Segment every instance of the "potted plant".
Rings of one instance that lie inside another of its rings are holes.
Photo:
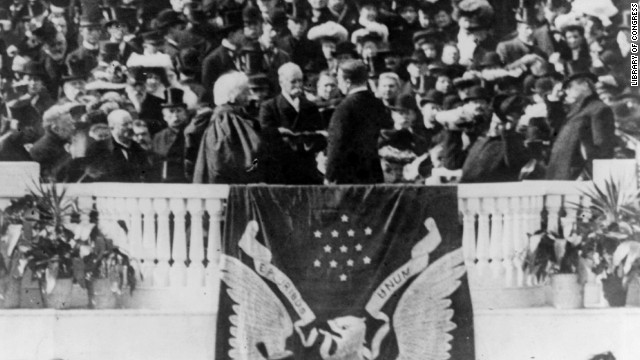
[[[43,306],[53,308],[64,308],[69,307],[73,282],[73,264],[79,260],[79,253],[74,240],[74,233],[65,226],[65,217],[70,216],[76,211],[75,203],[69,199],[65,197],[66,189],[59,191],[56,184],[47,185],[35,184],[31,194],[34,200],[35,206],[34,216],[25,221],[32,230],[25,232],[33,234],[25,236],[25,242],[19,249],[26,260],[26,265],[31,272],[33,280],[37,281]]]
[[[80,285],[88,291],[90,308],[99,309],[110,309],[118,307],[122,304],[122,298],[126,288],[131,292],[135,289],[136,283],[135,272],[128,255],[114,245],[112,241],[104,236],[94,224],[87,224],[84,229],[80,229],[80,233],[90,233],[88,237],[79,241],[79,249],[81,261],[77,262],[74,266],[75,277]]]
[[[594,184],[582,193],[590,200],[590,207],[582,212],[582,220],[576,224],[576,233],[582,237],[582,244],[581,255],[586,261],[593,274],[601,280],[604,295],[610,306],[625,306],[627,295],[636,295],[627,293],[630,283],[632,289],[638,289],[638,280],[640,272],[640,210],[638,204],[638,192],[631,185],[626,186],[620,182],[609,179],[601,186]]]
[[[530,236],[530,250],[525,258],[524,265],[524,270],[529,272],[536,278],[539,283],[550,281],[552,293],[551,301],[553,306],[557,308],[581,308],[583,303],[581,282],[578,273],[580,265],[580,237],[572,234],[566,238],[556,233],[541,230]]]
[[[24,245],[25,237],[23,233],[23,228],[28,237],[32,235],[29,219],[33,218],[35,210],[34,200],[32,196],[25,196],[19,199],[12,200],[10,205],[0,212],[0,308],[17,308],[20,304],[22,289],[22,279],[24,272],[26,262],[19,249]]]

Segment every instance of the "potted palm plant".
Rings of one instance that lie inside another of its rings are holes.
[[[24,242],[24,238],[23,229],[30,237],[31,233],[31,227],[28,219],[33,218],[35,210],[34,200],[32,196],[26,196],[19,199],[12,200],[10,205],[0,212],[0,308],[17,308],[20,304],[22,289],[22,279],[24,272],[26,261],[21,254],[20,249]]]
[[[594,184],[582,194],[591,201],[589,208],[583,210],[583,221],[577,223],[576,231],[582,238],[581,255],[586,261],[593,274],[601,280],[604,296],[610,306],[624,306],[628,295],[637,296],[637,294],[628,294],[629,284],[637,292],[638,276],[640,272],[640,209],[638,202],[638,192],[631,184],[626,185],[619,181],[609,179],[601,185]]]
[[[59,190],[55,183],[49,186],[35,184],[31,194],[34,200],[35,206],[34,216],[26,219],[25,224],[28,224],[25,234],[25,242],[19,249],[26,260],[26,265],[31,272],[33,280],[37,281],[43,306],[53,308],[65,308],[69,306],[73,282],[73,265],[79,258],[79,253],[74,240],[74,233],[65,226],[65,218],[76,212],[76,207],[74,202],[65,197],[66,189]]]
[[[561,308],[581,308],[583,303],[582,294],[582,287],[578,272],[580,265],[580,237],[571,234],[566,238],[557,233],[541,230],[530,236],[530,249],[524,261],[524,269],[533,275],[539,283],[550,282],[552,293],[551,302],[554,307]]]

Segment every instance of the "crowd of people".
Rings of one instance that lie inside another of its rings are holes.
[[[592,160],[634,157],[639,136],[640,95],[630,82],[630,53],[629,2],[617,0],[236,0],[0,0],[0,161],[37,161],[43,178],[63,182],[116,182],[322,184],[493,182],[543,179],[571,180],[589,177]]]

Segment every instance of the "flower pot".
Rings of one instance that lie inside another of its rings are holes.
[[[20,300],[22,289],[21,282],[22,284],[22,279],[10,276],[1,283],[2,290],[1,288],[3,299],[0,299],[0,308],[5,309],[11,309],[20,307]]]
[[[603,293],[605,298],[611,307],[618,307],[625,306],[627,294],[625,289],[622,283],[622,278],[615,275],[615,274],[611,274],[601,280],[603,287]]]
[[[640,307],[640,279],[634,276],[629,279],[627,291],[626,302],[626,307]]]
[[[41,290],[44,295],[44,308],[60,309],[68,308],[71,302],[71,297],[73,286],[73,279],[57,279],[51,293],[47,294],[42,287]]]
[[[89,301],[90,301],[89,307],[95,309],[115,309],[118,303],[118,299],[117,294],[112,291],[111,285],[111,281],[108,279],[96,279],[92,281],[91,285]]]
[[[551,285],[553,294],[552,301],[553,306],[557,308],[570,309],[581,308],[583,304],[582,291],[582,287],[579,283],[577,274],[555,274],[551,276]]]

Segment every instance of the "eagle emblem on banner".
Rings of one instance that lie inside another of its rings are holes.
[[[318,345],[321,358],[325,360],[378,360],[381,345],[391,329],[394,331],[398,350],[397,360],[442,360],[450,358],[450,341],[454,338],[449,333],[457,327],[453,320],[454,311],[449,296],[459,288],[465,271],[462,249],[457,249],[445,254],[429,265],[429,253],[436,249],[442,240],[436,224],[432,217],[423,222],[428,231],[427,235],[412,247],[410,260],[392,273],[378,287],[365,307],[366,314],[384,323],[376,329],[371,339],[367,341],[367,318],[355,316],[344,316],[328,320],[323,328],[310,325],[317,319],[289,278],[272,264],[270,250],[255,239],[259,230],[257,222],[250,220],[239,244],[240,248],[254,260],[254,269],[232,256],[222,255],[221,264],[222,280],[227,287],[228,295],[234,303],[230,317],[231,332],[229,357],[234,360],[296,357],[287,347],[287,340],[296,332],[305,348]],[[409,280],[413,280],[402,294],[390,318],[382,309],[388,299]],[[299,320],[294,321],[286,306],[267,282],[272,282],[295,311]],[[384,286],[392,281],[396,286]]]

